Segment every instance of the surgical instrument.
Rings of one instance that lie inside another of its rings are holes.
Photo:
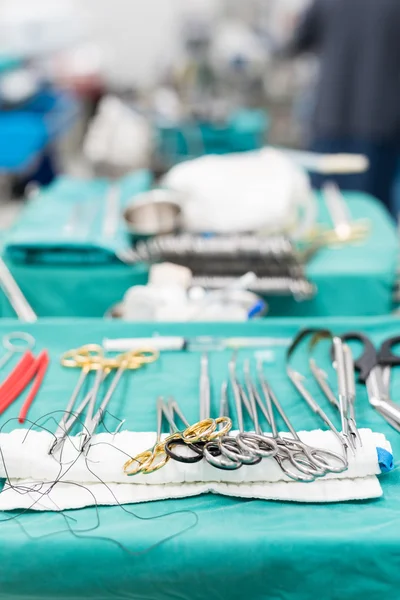
[[[376,348],[372,342],[367,336],[360,332],[348,332],[340,336],[342,340],[346,342],[357,341],[361,343],[363,348],[361,355],[354,362],[355,369],[359,372],[359,382],[366,385],[369,401],[372,407],[376,409],[390,425],[398,431],[400,431],[400,406],[394,403],[390,397],[390,390],[387,384],[390,380],[387,374],[392,367],[400,365],[400,357],[393,353],[392,349],[396,344],[400,343],[400,336],[395,336],[384,341],[379,348]]]
[[[102,419],[107,406],[125,370],[130,369],[139,369],[143,364],[154,362],[158,357],[158,353],[154,351],[141,350],[143,351],[134,351],[119,356],[115,359],[117,364],[117,370],[109,387],[96,413],[93,414],[96,401],[100,386],[107,372],[107,363],[106,361],[103,368],[99,368],[96,374],[96,379],[93,388],[93,393],[90,400],[87,415],[83,427],[81,442],[81,451],[87,456],[90,446],[91,440],[98,426]]]
[[[346,362],[345,345],[339,337],[335,336],[333,340],[334,366],[337,374],[338,386],[338,394],[342,426],[342,436],[345,438],[347,446],[354,448],[353,443],[353,439],[350,439],[349,416],[349,410],[350,398],[348,386],[349,376],[347,372],[349,364],[348,358]]]
[[[33,322],[37,321],[37,316],[24,295],[4,261],[0,257],[0,286],[9,301],[17,316],[22,321],[29,322]]]
[[[158,352],[143,349],[120,355],[114,358],[106,358],[103,353],[102,348],[96,345],[86,345],[79,349],[70,351],[64,354],[60,363],[65,366],[82,368],[82,373],[64,411],[56,430],[55,438],[48,451],[50,455],[62,448],[68,434],[85,409],[89,405],[88,418],[85,419],[81,436],[80,451],[86,455],[89,449],[91,439],[104,414],[105,409],[113,394],[125,369],[136,369],[147,363],[152,362],[158,358]],[[113,368],[118,370],[97,412],[93,415],[97,394],[101,385]],[[91,370],[97,372],[93,387],[75,411],[73,409],[86,377]]]
[[[102,419],[107,406],[120,380],[123,373],[128,369],[137,369],[144,365],[155,361],[158,357],[158,352],[151,350],[143,349],[120,355],[115,358],[115,366],[113,365],[117,370],[109,387],[96,413],[94,413],[94,409],[101,384],[107,373],[110,368],[109,362],[106,359],[101,362],[97,371],[92,395],[88,404],[88,410],[81,434],[81,441],[80,450],[87,456],[92,438],[98,426]]]
[[[345,361],[346,379],[348,402],[348,412],[349,432],[353,439],[353,446],[355,447],[357,440],[362,447],[362,441],[357,427],[355,411],[355,405],[356,393],[354,363],[353,356],[350,348],[347,344],[343,344],[343,349]]]
[[[191,426],[184,416],[175,400],[170,399],[166,407],[164,407],[164,413],[169,425],[171,434],[164,444],[164,451],[168,457],[179,462],[192,464],[201,461],[203,457],[203,452],[202,450],[205,442],[201,441],[198,441],[194,443],[187,443],[179,436],[180,432],[179,428],[174,418],[175,413],[183,423],[186,428]],[[184,456],[174,451],[177,446],[183,446],[186,450]],[[143,470],[144,473],[148,472],[148,467]],[[193,451],[191,455],[187,451],[187,450]],[[174,444],[172,447],[170,443]]]
[[[348,464],[346,459],[336,453],[329,450],[310,446],[301,440],[297,432],[292,425],[284,410],[271,388],[265,380],[262,371],[262,366],[260,362],[258,365],[258,374],[260,384],[268,410],[263,412],[268,421],[269,414],[274,437],[279,438],[284,445],[285,451],[289,453],[288,460],[296,469],[302,473],[310,475],[314,478],[324,475],[329,472],[339,473],[347,469]],[[287,427],[292,439],[277,433],[276,425],[274,425],[273,406],[275,407]],[[281,466],[282,470],[290,477],[293,478],[291,474]],[[303,478],[299,479],[303,481],[308,481]],[[259,401],[260,409],[261,405]]]
[[[286,371],[289,378],[292,382],[294,386],[312,410],[319,416],[332,432],[339,441],[344,451],[345,455],[347,454],[347,450],[349,446],[348,438],[340,433],[325,412],[314,399],[303,383],[304,377],[302,374],[288,366],[287,367]],[[341,458],[338,454],[338,459]]]
[[[268,424],[269,424],[272,430],[272,436],[278,446],[278,451],[274,457],[275,460],[283,473],[293,480],[307,483],[314,481],[316,476],[321,476],[325,474],[325,471],[306,458],[304,460],[300,455],[303,449],[298,445],[294,448],[291,440],[289,445],[286,438],[279,434],[276,423],[270,393],[270,389],[263,377],[261,363],[257,363],[257,367],[259,382],[264,396],[265,404],[263,403],[259,393],[255,385],[253,383],[253,391],[256,402]]]
[[[327,399],[340,413],[342,424],[342,432],[343,428],[344,413],[339,402],[330,386],[327,373],[318,366],[314,358],[310,358],[309,363],[310,369],[317,383]],[[362,441],[357,428],[355,416],[354,399],[349,404],[348,426],[349,432],[349,437],[352,442],[353,449],[356,447],[356,442],[357,440],[362,447]],[[350,381],[351,377],[349,373],[348,382],[348,390],[350,390]],[[346,353],[346,344],[343,349]],[[350,368],[349,363],[346,370]],[[352,377],[354,382],[354,373]],[[349,360],[346,356],[347,362]]]
[[[164,466],[170,458],[164,449],[165,441],[161,442],[163,420],[165,413],[165,406],[163,397],[159,397],[157,400],[156,411],[157,409],[157,425],[156,440],[152,448],[148,449],[129,459],[125,463],[123,467],[124,473],[130,476],[135,475],[144,471],[151,466],[151,472],[155,472]],[[154,461],[157,456],[157,462]]]
[[[90,371],[99,369],[99,365],[104,358],[103,348],[96,344],[89,344],[77,349],[73,349],[65,352],[61,358],[61,365],[70,368],[81,368],[81,374],[58,424],[55,434],[55,438],[49,449],[48,453],[53,454],[56,450],[60,449],[66,438],[76,419],[70,419],[76,401],[83,387],[86,378]],[[93,389],[86,397],[84,401],[75,412],[75,417],[79,417],[81,413],[85,409],[93,394]],[[68,418],[70,423],[69,428],[67,424]]]
[[[225,470],[233,470],[241,467],[243,463],[239,458],[226,456],[222,451],[221,444],[228,445],[228,450],[234,453],[235,455],[240,453],[236,438],[232,438],[227,435],[231,429],[232,423],[228,416],[229,408],[227,393],[227,382],[224,382],[221,387],[220,410],[220,414],[216,421],[219,426],[218,430],[209,436],[206,444],[201,444],[200,450],[207,462],[217,468]],[[208,369],[208,357],[205,353],[201,359],[200,392],[200,414],[202,419],[210,419],[210,387]],[[166,449],[171,457],[182,462],[189,462],[173,453],[173,449],[177,446],[185,444],[184,439],[175,439],[168,440],[166,444]],[[175,410],[183,423],[189,425],[181,413]],[[218,441],[214,440],[218,437]]]
[[[286,372],[293,385],[311,409],[317,414],[333,433],[340,443],[346,457],[348,448],[353,446],[349,445],[348,435],[341,435],[331,420],[323,409],[319,405],[305,386],[304,381],[305,377],[299,372],[293,369],[290,365],[290,361],[294,352],[297,348],[301,341],[311,334],[322,336],[332,336],[328,330],[308,329],[303,329],[296,335],[286,353]],[[340,409],[344,410],[344,398],[340,403]],[[343,388],[343,392],[347,391],[344,380]],[[347,426],[345,426],[344,434],[347,432]],[[340,420],[344,423],[345,417]],[[345,373],[343,370],[343,380]]]
[[[357,441],[362,445],[361,438],[358,431],[355,418],[355,410],[354,406],[356,393],[355,394],[354,365],[352,355],[350,348],[328,330],[320,329],[322,330],[315,330],[314,334],[310,341],[309,348],[310,352],[316,346],[318,342],[324,339],[330,341],[332,346],[331,352],[333,360],[333,365],[336,370],[338,385],[338,399],[330,386],[327,373],[317,365],[316,360],[312,357],[309,358],[309,367],[318,385],[325,396],[332,405],[339,410],[341,421],[341,426],[342,434],[354,451],[357,445]]]
[[[204,287],[208,289],[220,289],[231,285],[237,277],[252,270],[258,277],[248,286],[248,290],[274,294],[294,294],[299,298],[312,296],[316,289],[307,280],[304,273],[304,258],[308,255],[298,252],[291,240],[284,236],[223,235],[208,237],[190,234],[158,236],[150,240],[138,242],[134,249],[124,250],[118,254],[122,261],[128,263],[165,261],[189,267],[193,274],[193,285]]]
[[[365,221],[361,221],[353,222],[350,213],[348,206],[337,184],[332,181],[327,181],[323,187],[323,196],[329,212],[333,225],[333,231],[327,231],[321,234],[329,244],[340,243],[361,240],[365,238],[369,230],[369,224]]]
[[[254,453],[262,458],[266,458],[273,457],[278,451],[277,443],[273,438],[263,435],[260,431],[258,419],[257,410],[250,370],[250,361],[247,359],[244,363],[244,374],[247,393],[247,398],[242,387],[239,388],[242,400],[245,405],[254,425],[254,432],[247,432],[243,431],[243,423],[239,427],[240,431],[237,436],[237,440],[239,445],[244,452],[249,451]]]
[[[216,432],[216,423],[211,419],[206,419],[190,426],[174,399],[171,399],[166,406],[162,397],[158,399],[157,407],[158,413],[157,436],[156,443],[152,450],[140,454],[132,460],[136,461],[138,458],[140,463],[142,463],[140,470],[136,469],[135,472],[127,472],[125,467],[130,466],[130,460],[124,466],[124,471],[130,475],[140,472],[144,474],[150,474],[157,470],[166,464],[171,457],[180,462],[191,463],[200,461],[203,457],[202,447],[206,440]],[[174,453],[169,444],[176,441],[178,445],[184,445],[195,453],[190,456],[185,456]],[[170,427],[170,435],[161,442],[161,434],[163,417],[165,417]],[[185,427],[183,432],[179,429],[174,420],[174,413],[178,414]],[[148,457],[146,461],[146,453]]]
[[[54,435],[54,439],[48,450],[48,455],[53,455],[58,451],[60,451],[60,457],[65,442],[69,434],[73,427],[79,419],[92,397],[94,391],[92,388],[86,395],[82,401],[74,411],[72,411],[71,400],[69,402],[67,407],[71,410],[64,410]]]
[[[315,295],[316,290],[316,286],[303,277],[273,277],[259,276],[250,284],[247,289],[255,294],[272,295],[277,295],[281,296],[292,295],[299,300],[305,300],[311,298]],[[204,288],[210,290],[215,290],[220,289],[229,285],[234,281],[234,278],[229,276],[205,276],[195,275],[192,279],[192,285]]]
[[[165,407],[164,401],[161,396],[157,402],[157,435],[155,444],[152,448],[141,453],[127,460],[122,468],[127,475],[135,475],[139,473],[149,474],[157,470],[163,466],[168,462],[168,456],[166,453],[165,446],[168,441],[180,438],[187,444],[195,444],[199,442],[204,442],[216,439],[219,436],[224,436],[231,429],[231,422],[229,418],[225,417],[220,417],[216,420],[209,418],[205,419],[192,425],[187,426],[183,431],[179,431],[175,423],[173,428],[174,432],[162,441],[161,436],[163,419],[165,416],[171,427],[170,407]],[[180,416],[184,423],[188,423],[180,410]],[[172,406],[176,413],[177,404],[172,401]],[[221,429],[217,431],[218,425],[222,425]],[[136,467],[132,468],[133,463],[136,463]]]
[[[18,417],[20,423],[24,422],[30,406],[34,400],[40,388],[49,364],[49,356],[47,350],[42,350],[36,358],[30,353],[30,359],[25,364],[24,370],[19,372],[17,376],[13,378],[9,378],[7,383],[1,388],[0,413],[3,413],[22,393],[32,382],[32,387],[27,396]]]
[[[30,334],[25,332],[13,332],[3,336],[2,343],[6,353],[1,357],[0,362],[0,369],[2,369],[16,353],[23,353],[34,348],[36,342],[34,337]]]
[[[240,460],[243,464],[252,465],[259,463],[262,457],[255,453],[253,448],[243,447],[245,446],[244,439],[241,445],[239,444],[238,436],[235,438],[220,438],[218,441],[219,448],[223,455],[232,460]],[[241,387],[237,380],[236,373],[236,358],[233,358],[229,364],[229,380],[233,395],[235,404],[239,433],[245,433],[242,404],[242,396]]]
[[[239,458],[229,458],[222,453],[217,442],[211,441],[204,446],[203,450],[206,460],[215,467],[224,470],[236,470],[243,465]],[[221,386],[220,399],[220,405],[219,416],[229,417],[228,381],[224,381]],[[233,449],[238,446],[234,444],[230,447]]]
[[[218,444],[213,443],[213,439],[217,435],[221,438],[227,434],[231,426],[229,421],[229,427],[226,426],[207,437],[211,441],[201,440],[189,444],[181,437],[172,435],[165,444],[165,451],[171,458],[180,462],[187,463],[199,462],[203,457],[213,466],[225,470],[230,470],[239,468],[242,464],[240,461],[228,459],[221,453]],[[180,432],[173,420],[173,414],[176,413],[185,426],[190,427],[188,422],[179,408],[175,400],[168,402],[171,420],[167,415],[170,425],[172,434]],[[186,452],[183,456],[175,451],[175,447],[190,447],[195,454],[189,456]]]
[[[178,336],[164,336],[155,334],[151,337],[145,338],[121,338],[117,339],[107,338],[103,340],[102,345],[105,351],[118,352],[124,352],[144,347],[150,347],[162,351],[195,351],[220,350],[240,348],[256,348],[285,347],[291,345],[291,338],[287,337],[230,337],[200,336],[193,338],[186,338]]]
[[[202,420],[209,417],[210,413],[210,399],[211,391],[210,386],[209,367],[208,356],[206,352],[201,356],[200,369],[201,369],[200,376],[200,420]]]

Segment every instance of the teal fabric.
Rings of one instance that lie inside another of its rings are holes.
[[[400,584],[400,470],[396,468],[393,472],[379,476],[384,494],[381,499],[328,505],[298,504],[219,497],[211,494],[189,499],[162,501],[134,506],[90,508],[63,513],[0,513],[0,600],[28,598],[32,600],[126,599],[151,600],[158,598],[198,600],[242,599],[248,596],[253,600],[309,600],[313,598],[355,600],[397,598]],[[59,357],[63,351],[86,342],[101,342],[103,337],[148,336],[155,332],[170,335],[229,335],[293,336],[302,325],[331,327],[337,333],[357,328],[372,336],[375,343],[399,332],[399,320],[387,318],[351,319],[273,320],[244,324],[173,324],[141,325],[95,320],[51,320],[23,327],[37,338],[37,349],[49,348],[52,361],[44,386],[33,406],[30,416],[33,421],[52,411],[64,408],[77,378],[77,372],[59,367]],[[134,373],[127,374],[110,405],[110,413],[126,418],[125,429],[148,430],[155,428],[155,400],[158,394],[174,394],[191,420],[198,415],[198,382],[200,353],[164,353],[158,362]],[[310,412],[288,382],[283,369],[284,349],[277,349],[274,362],[265,365],[266,374],[297,429],[320,427],[319,419]],[[392,444],[397,467],[400,453],[400,436],[368,405],[365,387],[357,385],[357,413],[360,426],[384,432]],[[219,385],[226,376],[229,353],[211,352],[212,409],[217,410]],[[17,425],[8,420],[17,415],[22,403],[22,399],[1,417],[3,432]],[[400,371],[393,370],[392,397],[397,400],[400,388]],[[0,323],[0,335],[15,329],[15,322],[4,320]],[[337,425],[339,419],[319,393],[317,397]],[[318,357],[322,365],[327,366],[326,348],[320,346]],[[106,425],[113,430],[117,422],[107,415]],[[296,364],[305,369],[305,356],[299,356]],[[240,351],[239,361],[254,352]],[[46,425],[54,431],[55,424],[48,420]]]
[[[157,124],[157,152],[166,164],[171,165],[181,160],[186,160],[204,154],[222,154],[255,150],[265,145],[269,124],[269,119],[266,111],[255,109],[241,109],[233,112],[226,122],[216,123],[189,121],[183,122],[177,125],[165,120],[160,120]]]
[[[392,293],[395,282],[398,253],[398,244],[395,226],[383,207],[372,198],[362,194],[348,193],[347,198],[351,213],[355,219],[367,218],[371,225],[371,232],[365,242],[321,250],[311,261],[306,269],[307,275],[317,287],[317,295],[311,301],[297,302],[291,298],[269,298],[270,316],[323,316],[380,315],[387,314],[393,310]],[[102,317],[110,306],[120,301],[125,291],[132,285],[146,283],[147,273],[143,265],[133,267],[119,264],[85,266],[81,265],[24,265],[7,258],[7,263],[30,303],[40,317],[70,316],[91,317]],[[13,311],[4,297],[0,303],[0,314],[13,317]],[[319,200],[320,222],[329,222],[323,203]]]
[[[4,74],[5,73],[16,69],[22,66],[22,60],[16,57],[3,54],[1,54],[0,57],[0,75]]]
[[[15,263],[40,264],[78,264],[93,265],[119,262],[115,253],[130,246],[129,234],[120,218],[117,230],[108,240],[103,233],[103,225],[107,207],[107,196],[112,182],[100,179],[86,181],[63,176],[50,187],[29,202],[7,238],[5,246],[5,255]],[[135,195],[150,189],[152,177],[149,171],[143,170],[126,176],[117,182],[118,188],[118,215]]]

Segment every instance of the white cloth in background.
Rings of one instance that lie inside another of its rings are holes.
[[[152,132],[148,120],[123,103],[119,98],[112,96],[106,96],[101,101],[97,112],[90,123],[83,145],[83,150],[87,159],[94,164],[105,164],[127,172],[137,169],[149,167],[152,148]]]
[[[316,218],[316,202],[313,196],[308,176],[296,163],[277,150],[270,148],[250,152],[229,154],[221,156],[208,155],[176,165],[166,175],[163,182],[165,186],[182,194],[182,206],[183,226],[186,231],[225,233],[235,232],[264,231],[269,233],[282,232],[289,232],[296,237],[300,237],[314,226]]]
[[[243,467],[235,471],[224,471],[214,468],[205,461],[188,465],[170,460],[165,467],[150,475],[125,476],[122,468],[127,456],[133,456],[154,444],[156,434],[143,432],[122,432],[115,435],[103,433],[95,436],[86,462],[83,456],[78,456],[78,438],[71,438],[66,444],[63,459],[64,474],[60,473],[60,464],[47,453],[53,438],[48,432],[29,432],[20,430],[0,435],[0,445],[3,459],[0,465],[0,476],[10,478],[0,496],[0,510],[29,507],[38,510],[60,510],[100,504],[123,504],[197,495],[209,492],[238,497],[308,502],[332,502],[380,497],[383,493],[376,475],[380,473],[376,448],[381,447],[391,453],[391,447],[384,435],[365,429],[360,431],[363,443],[355,456],[349,455],[349,467],[345,472],[338,474],[331,473],[311,483],[293,482],[284,475],[273,459],[266,459],[257,465]],[[330,431],[300,432],[301,439],[311,445],[340,452],[340,444]]]

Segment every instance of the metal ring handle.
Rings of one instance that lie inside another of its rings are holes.
[[[283,454],[278,453],[274,458],[278,464],[283,473],[292,480],[305,483],[309,483],[315,481],[315,475],[308,472],[301,471],[293,461],[289,452]],[[289,468],[286,464],[288,462],[293,467],[298,470],[296,472]]]
[[[155,362],[159,358],[159,354],[158,350],[151,348],[141,348],[143,349],[138,349],[127,352],[119,356],[125,356],[129,357],[134,360],[136,360],[142,364],[146,364]]]
[[[126,475],[130,476],[135,475],[141,472],[144,467],[149,463],[153,456],[153,450],[146,450],[134,457],[127,460],[123,466],[123,470]],[[129,468],[136,462],[136,466],[133,470]]]
[[[191,443],[195,443],[198,441],[207,440],[208,436],[212,435],[215,431],[217,427],[216,423],[214,419],[208,418],[198,422],[186,428],[182,433],[182,437],[186,442]]]
[[[24,352],[29,349],[33,349],[35,345],[36,341],[34,337],[30,334],[25,332],[10,332],[12,333],[5,334],[2,339],[2,342],[5,349],[11,352]]]
[[[346,458],[335,452],[326,449],[316,448],[311,447],[309,451],[311,455],[312,459],[318,466],[323,466],[325,469],[325,464],[327,470],[333,473],[340,473],[345,471],[348,467],[348,462]],[[332,461],[337,463],[336,467],[334,463],[332,465]]]
[[[168,439],[165,444],[165,451],[168,456],[172,459],[179,462],[187,464],[191,464],[199,462],[203,459],[203,442],[197,442],[197,444],[188,444],[181,438],[176,438],[174,439]],[[181,455],[173,451],[176,446],[181,446],[189,448],[190,450],[194,452],[194,455],[188,456]]]
[[[219,438],[217,442],[221,453],[232,460],[240,460],[243,464],[252,465],[257,464],[261,462],[261,458],[254,453],[246,452],[241,451],[235,438],[224,437],[226,438]]]
[[[142,474],[147,475],[157,471],[165,466],[169,462],[170,458],[165,450],[165,444],[167,440],[163,440],[165,441],[159,443],[154,447],[150,461],[142,467]]]
[[[73,367],[73,368],[82,366],[84,364],[98,362],[104,357],[104,355],[102,347],[96,344],[89,344],[76,349],[72,349],[65,352],[64,353],[61,358],[61,362],[62,366],[69,367]]]
[[[240,448],[244,451],[254,452],[262,458],[269,458],[275,456],[278,450],[278,447],[276,441],[263,435],[250,432],[244,432],[238,434],[236,439]]]
[[[215,423],[219,426],[222,425],[222,427],[219,427],[215,432],[210,435],[208,439],[211,441],[220,437],[226,436],[228,434],[232,427],[232,422],[230,418],[222,416],[215,419]]]
[[[221,453],[218,443],[214,441],[206,443],[203,450],[204,457],[208,463],[217,468],[223,470],[236,470],[242,467],[243,463],[238,458],[236,459],[229,458]]]

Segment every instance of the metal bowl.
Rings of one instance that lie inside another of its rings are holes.
[[[180,225],[181,209],[176,193],[162,189],[155,189],[136,196],[132,202],[124,211],[123,216],[127,227],[130,233],[135,236],[151,236],[172,233],[179,229]]]

